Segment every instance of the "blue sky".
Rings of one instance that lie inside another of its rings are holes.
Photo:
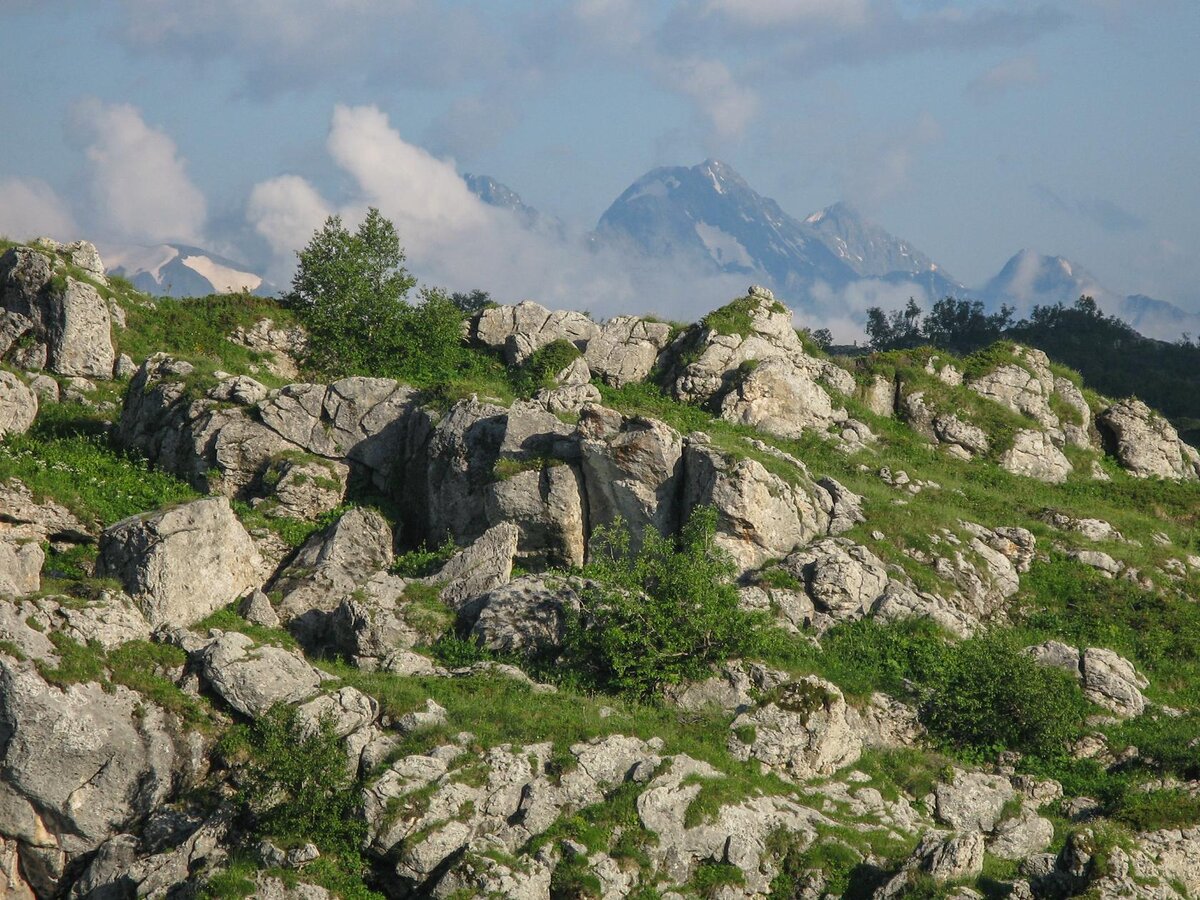
[[[0,9],[0,102],[6,127],[0,147],[0,232],[90,236],[108,250],[169,239],[198,243],[286,277],[293,251],[323,214],[378,204],[398,222],[417,273],[455,288],[475,283],[508,294],[605,305],[606,291],[635,295],[637,284],[609,285],[581,259],[534,240],[511,238],[508,224],[464,194],[454,172],[489,173],[582,233],[629,183],[651,167],[721,158],[797,217],[844,198],[891,231],[910,240],[966,284],[981,284],[1022,246],[1069,257],[1119,293],[1145,293],[1193,309],[1200,307],[1200,98],[1194,60],[1200,4],[1170,0],[1011,0],[1005,3],[928,0],[572,0],[568,2],[468,2],[464,0],[5,0]]]

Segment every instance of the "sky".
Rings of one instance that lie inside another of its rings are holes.
[[[286,285],[298,250],[328,213],[354,220],[371,204],[396,221],[416,275],[451,289],[483,287],[504,301],[527,298],[601,312],[646,311],[649,297],[674,297],[669,313],[698,315],[734,295],[734,282],[642,267],[583,250],[585,235],[610,203],[647,169],[719,157],[797,218],[842,199],[925,252],[961,282],[981,286],[1021,247],[1070,258],[1115,292],[1144,294],[1200,310],[1200,99],[1194,60],[1200,5],[1192,0],[561,0],[203,0],[0,0],[0,235],[89,237],[111,258],[130,246],[176,241],[198,245],[247,263]],[[466,190],[460,174],[490,174],[566,225],[576,241],[523,231],[507,213],[485,206]]]

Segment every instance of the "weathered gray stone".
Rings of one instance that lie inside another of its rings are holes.
[[[752,569],[769,559],[785,556],[828,528],[828,517],[801,484],[793,485],[767,470],[761,463],[749,458],[734,459],[692,435],[686,445],[684,457],[684,509],[713,504],[718,514],[718,544],[729,552],[742,570]]]
[[[882,595],[889,579],[885,564],[868,549],[843,538],[826,538],[815,542],[789,555],[781,565],[800,580],[819,612],[825,613],[835,621],[848,621],[865,616]]]
[[[1180,440],[1176,431],[1166,419],[1154,412],[1141,400],[1127,399],[1110,406],[1098,415],[1096,423],[1105,442],[1106,450],[1136,477],[1159,477],[1177,480],[1195,480],[1200,477],[1200,457],[1194,449]]]
[[[378,512],[364,508],[353,508],[325,530],[310,537],[293,559],[271,584],[271,590],[282,593],[276,611],[285,623],[311,612],[327,612],[335,608],[374,574],[388,567],[393,559],[393,538],[390,525]]]
[[[1014,437],[1012,446],[1001,455],[999,465],[1011,473],[1049,483],[1061,483],[1065,481],[1073,469],[1070,462],[1045,431],[1027,430],[1018,431]]]
[[[730,751],[739,759],[756,759],[782,776],[801,781],[819,775],[827,775],[857,760],[862,750],[862,741],[847,719],[848,708],[838,687],[813,675],[778,686],[769,692],[757,707],[741,714],[731,723]]]
[[[599,334],[589,340],[585,352],[585,358],[591,370],[607,384],[616,387],[642,381],[650,374],[660,354],[669,342],[671,329],[666,323],[652,321],[636,316],[617,316],[602,325]]]
[[[0,370],[0,440],[8,435],[22,434],[28,430],[36,418],[39,406],[37,395],[15,375],[8,371]]]
[[[485,345],[502,351],[510,365],[518,365],[524,362],[539,349],[557,340],[565,340],[575,344],[581,350],[601,333],[600,327],[585,315],[574,311],[551,311],[531,301],[523,301],[513,306],[498,306],[483,310],[473,322],[472,337]]]
[[[509,582],[512,572],[513,558],[517,550],[519,529],[509,522],[494,526],[468,547],[460,551],[445,564],[435,578],[442,585],[440,599],[451,608],[459,609],[469,602]]]
[[[959,831],[993,831],[1004,806],[1015,794],[1009,779],[1001,776],[955,770],[952,780],[939,782],[935,788],[935,810],[937,818]]]
[[[678,432],[658,420],[639,417],[626,417],[607,409],[593,406],[584,409],[579,425],[583,478],[588,500],[589,530],[613,523],[618,517],[638,536],[649,526],[666,535],[678,528],[680,511],[678,505],[683,469],[683,438]]]
[[[565,579],[535,576],[525,576],[481,596],[464,606],[460,618],[469,629],[471,637],[482,647],[497,652],[532,656],[560,649],[563,645],[568,615],[579,608],[579,599],[576,591]]]
[[[198,654],[202,674],[210,686],[232,707],[244,715],[256,718],[268,712],[276,703],[296,704],[311,697],[318,691],[321,681],[319,673],[299,656],[274,646],[257,646],[251,637],[235,632],[227,632],[204,647]]]
[[[0,598],[22,597],[40,590],[40,574],[44,559],[44,554],[39,544],[31,541],[20,542],[6,539],[3,532],[0,532]]]
[[[101,538],[97,574],[118,579],[138,604],[152,625],[190,625],[262,584],[262,560],[249,537],[224,497],[211,497],[156,512],[126,519],[107,528]]]
[[[1048,847],[1054,836],[1054,825],[1047,819],[1038,816],[1035,810],[1024,806],[1017,815],[998,823],[989,842],[988,851],[1002,859],[1021,860]]]

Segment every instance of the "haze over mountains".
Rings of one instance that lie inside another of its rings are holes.
[[[769,286],[799,310],[837,308],[851,292],[857,300],[848,314],[862,319],[867,305],[893,306],[911,296],[927,304],[945,295],[978,299],[994,310],[1007,303],[1023,316],[1037,304],[1071,303],[1082,294],[1092,295],[1106,312],[1119,316],[1147,336],[1173,341],[1183,333],[1200,334],[1200,315],[1143,295],[1124,296],[1107,288],[1081,266],[1064,258],[1024,248],[1011,257],[994,277],[980,286],[967,286],[913,244],[863,217],[849,204],[839,202],[798,219],[775,201],[758,193],[728,164],[711,158],[693,167],[659,167],[638,178],[609,206],[588,238],[592,245],[638,256],[644,262],[671,263],[693,272],[740,276]],[[266,295],[278,290],[249,266],[200,248],[172,243],[120,254],[113,269],[150,293],[183,296],[242,289]],[[519,226],[557,241],[569,240],[564,222],[525,203],[517,191],[487,175],[463,175],[467,188],[486,204],[512,213]]]

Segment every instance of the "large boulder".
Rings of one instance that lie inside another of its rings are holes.
[[[67,274],[65,264],[55,253],[27,247],[15,247],[0,257],[0,308],[26,317],[32,341],[22,348],[18,363],[29,369],[46,368],[59,375],[108,378],[112,376],[115,354],[111,336],[111,318],[107,304],[93,285]]]
[[[827,538],[815,542],[791,554],[784,560],[782,567],[799,580],[818,611],[827,615],[834,621],[845,621],[860,618],[868,613],[884,592],[889,580],[885,564],[868,549],[843,538]]]
[[[23,871],[42,896],[52,896],[70,863],[118,832],[132,827],[169,797],[186,771],[185,756],[176,745],[179,724],[146,698],[122,686],[87,683],[59,687],[46,683],[30,664],[17,664],[0,654],[0,754],[4,776],[0,786],[0,833],[18,842]]]
[[[1146,708],[1147,702],[1141,691],[1150,684],[1128,660],[1112,651],[1104,648],[1087,648],[1080,650],[1057,641],[1051,640],[1029,648],[1027,652],[1040,664],[1063,670],[1078,680],[1086,698],[1122,718],[1140,715]]]
[[[579,599],[574,587],[562,578],[534,576],[525,576],[485,594],[463,608],[460,620],[475,642],[486,649],[501,653],[535,656],[561,649],[565,635],[568,616],[579,608]]]
[[[32,541],[21,542],[8,539],[0,531],[0,598],[20,597],[37,592],[40,588],[40,574],[44,559],[44,554],[39,544]]]
[[[313,613],[330,612],[376,573],[387,568],[393,560],[393,538],[391,526],[378,512],[365,508],[353,508],[326,529],[310,537],[271,585],[271,591],[279,593],[278,613],[285,622]]]
[[[638,536],[649,526],[664,534],[674,533],[679,524],[680,509],[678,504],[683,476],[683,438],[676,430],[657,420],[641,417],[627,417],[602,407],[592,406],[584,409],[578,426],[584,483],[588,500],[589,529],[610,525],[619,518]]]
[[[733,379],[734,387],[720,399],[720,415],[724,419],[785,437],[798,437],[807,429],[825,430],[831,423],[845,418],[845,410],[836,410],[829,393],[816,381],[810,368],[797,366],[791,358],[775,357],[762,362],[744,363],[742,371]]]
[[[1136,477],[1159,477],[1176,480],[1195,480],[1200,477],[1200,457],[1195,449],[1181,441],[1172,425],[1140,400],[1126,399],[1110,406],[1097,416],[1096,423],[1104,440],[1106,450]]]
[[[30,428],[36,418],[39,406],[36,394],[11,372],[0,370],[0,439],[13,434],[22,434]]]
[[[225,497],[211,497],[152,513],[135,516],[112,525],[101,535],[96,574],[117,579],[133,598],[152,625],[191,625],[262,584],[264,562]]]
[[[814,675],[777,686],[766,694],[756,707],[742,713],[730,724],[729,750],[741,760],[755,759],[784,777],[799,781],[821,775],[829,775],[859,758],[863,746],[862,739],[848,717],[848,708],[840,689]]]
[[[955,770],[951,779],[947,781],[940,781],[935,788],[935,813],[938,819],[959,831],[978,831],[991,832],[1000,820],[1006,803],[1016,794],[1009,779],[1003,776]]]
[[[585,350],[585,359],[592,372],[612,387],[621,387],[630,383],[643,381],[651,373],[659,356],[670,340],[671,328],[668,324],[634,316],[617,316],[602,325],[599,334],[589,340]]]
[[[518,365],[524,362],[538,350],[557,340],[569,341],[582,350],[589,342],[600,334],[600,327],[583,313],[572,311],[551,311],[531,301],[523,301],[513,306],[497,306],[483,310],[472,323],[472,336],[476,341],[502,352],[510,365]]]
[[[252,717],[262,716],[278,703],[297,704],[315,695],[321,683],[321,675],[298,655],[274,646],[257,646],[251,637],[235,632],[227,632],[196,652],[202,673],[209,686],[232,707],[244,715]]]
[[[502,523],[491,528],[470,546],[460,551],[445,564],[435,578],[441,584],[440,599],[449,606],[456,609],[490,591],[508,583],[512,574],[513,559],[518,547],[519,529],[511,523]]]
[[[1030,429],[1022,429],[1015,434],[1012,444],[999,458],[999,466],[1012,473],[1049,483],[1064,483],[1072,470],[1071,463],[1046,432]]]
[[[737,458],[714,447],[696,434],[688,438],[684,456],[684,509],[711,504],[718,512],[718,544],[730,553],[742,571],[753,568],[769,559],[783,557],[829,528],[829,517],[807,488],[811,485],[798,469],[794,484],[767,470],[763,464],[749,457]]]

